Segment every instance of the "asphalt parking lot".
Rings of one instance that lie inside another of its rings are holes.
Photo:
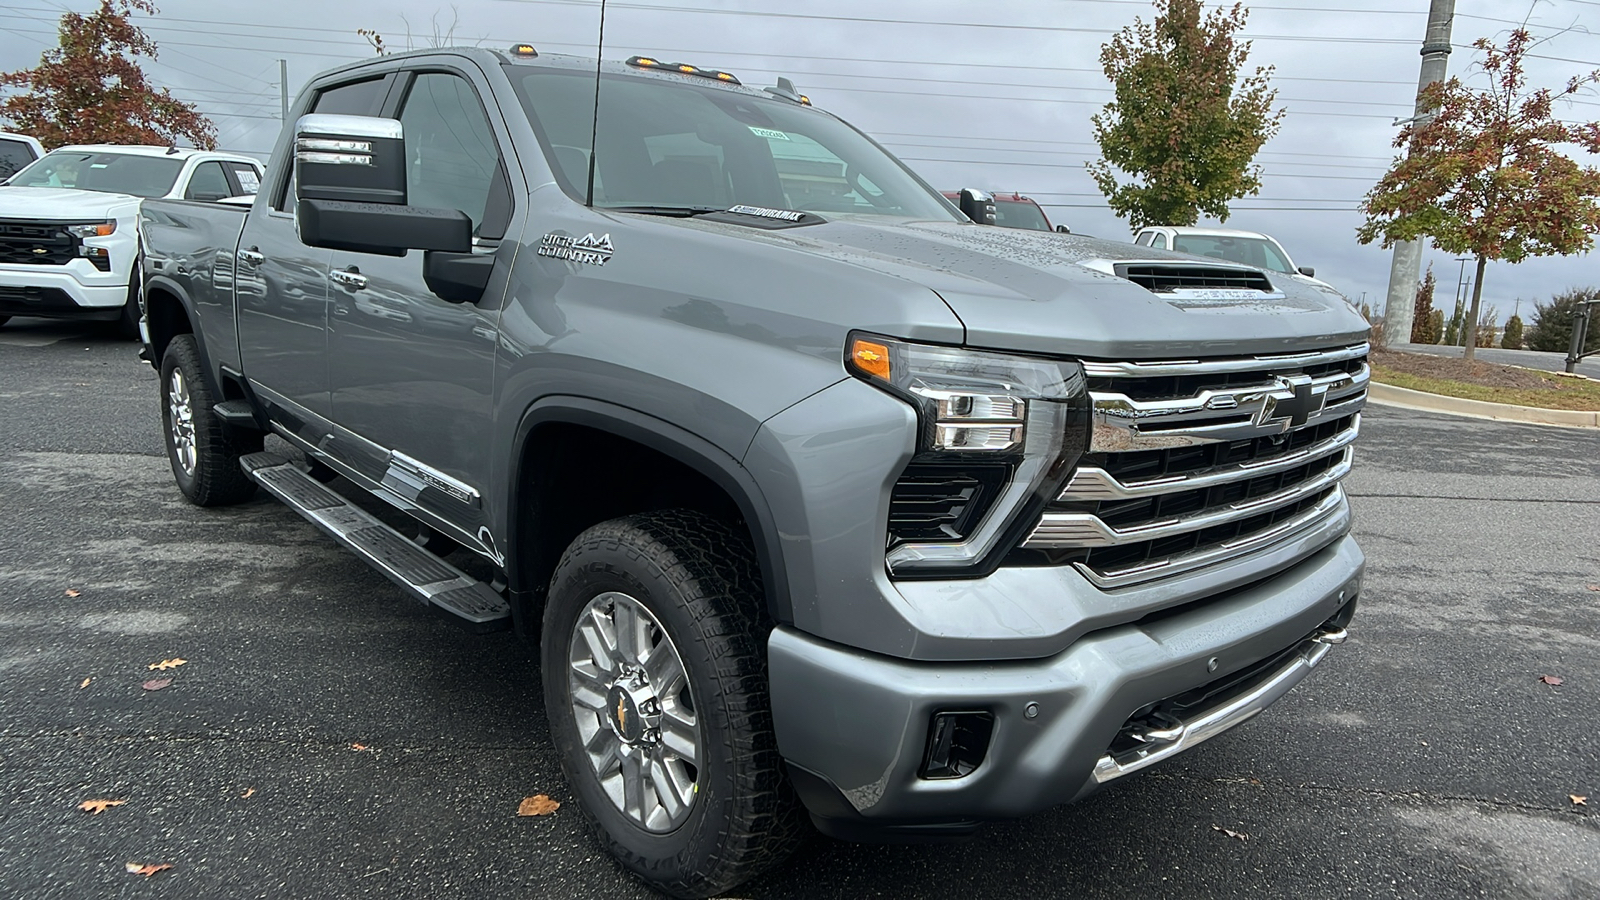
[[[318,898],[649,897],[611,862],[568,806],[545,818],[516,818],[518,800],[541,792],[567,802],[539,696],[535,654],[508,634],[473,638],[435,619],[287,509],[266,498],[219,512],[189,507],[174,488],[160,439],[155,376],[128,345],[86,327],[15,320],[0,330],[0,896],[76,899],[91,897]],[[1600,434],[1370,408],[1349,486],[1370,570],[1350,640],[1292,694],[1253,723],[1079,805],[988,828],[959,845],[857,846],[811,838],[787,865],[737,891],[749,898],[963,897],[1593,898],[1600,895],[1600,618],[1600,584]],[[94,798],[127,801],[94,816],[77,807]],[[127,862],[173,866],[148,878],[124,870]],[[174,680],[159,692],[140,688],[157,675]],[[188,662],[164,673],[147,667],[177,657]]]

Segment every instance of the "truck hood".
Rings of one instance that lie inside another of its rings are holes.
[[[1084,236],[952,223],[893,220],[882,222],[862,217],[775,232],[690,218],[681,222],[748,240],[782,243],[797,252],[861,266],[919,284],[935,292],[964,324],[969,346],[1106,359],[1142,359],[1282,353],[1364,341],[1369,326],[1348,299],[1332,289],[1268,273],[1274,292],[1241,298],[1216,291],[1215,296],[1158,294],[1115,274],[1116,263],[1136,261],[1252,270],[1239,265]]]
[[[136,214],[141,198],[131,195],[61,188],[0,186],[0,218],[70,222],[88,222]]]

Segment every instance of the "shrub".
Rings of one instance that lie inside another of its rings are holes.
[[[1435,331],[1430,335],[1429,327],[1432,321],[1433,302],[1436,285],[1436,279],[1430,262],[1424,279],[1419,285],[1415,296],[1413,320],[1410,341],[1419,344],[1436,344],[1439,340],[1439,334]]]
[[[1526,343],[1529,349],[1564,353],[1568,351],[1572,333],[1573,315],[1580,303],[1600,300],[1600,287],[1573,288],[1552,297],[1548,303],[1536,304],[1526,334]],[[1600,350],[1600,327],[1596,321],[1600,316],[1592,313],[1590,326],[1585,343],[1584,352]]]
[[[1507,321],[1501,343],[1501,347],[1505,349],[1521,349],[1523,344],[1523,323],[1519,315],[1514,315]]]

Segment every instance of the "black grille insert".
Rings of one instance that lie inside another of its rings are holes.
[[[0,221],[0,263],[16,264],[63,265],[78,257],[78,239],[66,231],[63,226],[45,223]]]
[[[1171,293],[1178,290],[1201,289],[1253,290],[1264,293],[1272,293],[1274,289],[1265,274],[1258,270],[1182,265],[1136,264],[1122,264],[1114,267],[1117,274],[1155,293]]]
[[[965,538],[997,495],[1009,472],[1009,466],[992,464],[951,465],[939,464],[913,464],[907,468],[895,485],[891,495],[888,539],[890,547],[902,542],[957,541]]]

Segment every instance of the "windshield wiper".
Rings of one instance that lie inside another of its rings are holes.
[[[704,214],[725,211],[719,207],[698,206],[648,205],[630,205],[628,206],[615,206],[595,207],[606,211],[671,217],[688,218]]]

